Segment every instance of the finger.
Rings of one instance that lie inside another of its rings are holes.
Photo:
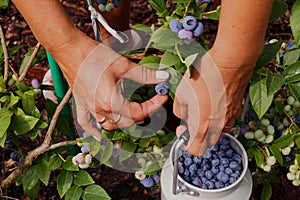
[[[169,73],[166,71],[160,70],[156,70],[141,66],[134,64],[131,65],[132,68],[127,72],[123,75],[123,77],[143,84],[154,84],[165,81],[169,78]]]
[[[103,139],[102,138],[102,135],[100,131],[93,125],[92,121],[90,121],[90,112],[83,106],[79,103],[77,102],[76,103],[77,120],[79,124],[89,135],[90,135],[94,137],[99,140]]]
[[[134,123],[135,122],[131,119],[121,115],[119,115],[115,118],[112,117],[112,113],[105,118],[107,119],[102,123],[101,122],[101,127],[105,129],[106,130],[113,130],[128,127],[133,125]]]
[[[226,133],[231,131],[234,125],[235,119],[236,118],[231,118],[227,120],[223,129],[223,133],[224,131]]]

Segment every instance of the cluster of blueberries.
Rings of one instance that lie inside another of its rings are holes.
[[[120,1],[122,0],[98,0],[98,9],[103,12],[109,12],[113,10],[115,8],[120,6]]]
[[[183,149],[181,148],[179,152],[178,167],[178,173],[185,181],[198,187],[204,189],[218,189],[226,187],[232,184],[239,178],[241,174],[243,169],[242,162],[242,157],[236,152],[231,147],[229,138],[223,136],[220,140],[216,145],[212,147],[207,149],[206,153],[202,157],[193,156]]]
[[[160,176],[157,174],[153,174],[153,175],[141,180],[140,181],[141,184],[145,187],[151,187],[160,183]]]
[[[10,153],[10,157],[13,161],[17,161],[16,162],[17,167],[19,165],[23,162],[24,158],[22,156],[18,156],[17,152],[14,151]],[[10,139],[8,137],[5,142],[5,148],[12,148],[14,147]]]
[[[187,16],[183,19],[182,24],[179,20],[175,19],[172,19],[169,24],[170,29],[177,34],[179,38],[184,40],[187,44],[189,44],[194,41],[196,41],[198,37],[202,35],[203,31],[204,28],[202,23],[197,21],[197,19],[193,16]]]

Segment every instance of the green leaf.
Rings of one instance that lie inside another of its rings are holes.
[[[288,86],[293,96],[299,101],[300,101],[300,82],[296,82],[294,83],[288,83]]]
[[[109,200],[111,199],[104,189],[101,186],[97,185],[91,185],[87,187],[86,188],[84,192],[83,199],[84,200],[94,200],[98,199],[105,200]]]
[[[157,172],[161,170],[161,168],[159,164],[159,162],[155,161],[154,161],[146,168],[144,173],[147,175],[150,175],[155,173],[156,172]]]
[[[68,156],[66,160],[62,165],[62,166],[65,170],[72,171],[79,171],[78,165],[74,165],[72,162],[72,160],[73,156]]]
[[[36,172],[39,179],[47,186],[50,178],[50,172],[49,163],[48,163],[44,161],[40,162],[37,166],[37,168]]]
[[[176,46],[177,45],[182,43],[183,41],[180,39],[178,37],[174,32],[169,29],[165,28],[160,28],[153,32],[153,33],[150,39],[154,44],[152,45],[159,49],[164,49],[166,50]]]
[[[271,199],[272,193],[272,187],[270,183],[265,183],[264,182],[261,196],[261,200],[267,200]]]
[[[40,191],[40,182],[38,181],[35,186],[30,189],[28,189],[24,190],[24,191],[29,198],[31,199],[35,199],[38,194]]]
[[[295,138],[295,143],[300,150],[300,136],[299,136]]]
[[[180,59],[177,54],[175,54],[169,51],[166,51],[163,55],[161,59],[160,65],[161,63],[161,65],[170,67],[175,65],[181,62]]]
[[[267,95],[269,96],[273,95],[280,90],[280,89],[284,83],[284,81],[283,77],[279,74],[274,74],[269,70],[268,69],[267,78]]]
[[[49,165],[51,171],[54,170],[55,170],[61,166],[62,162],[61,158],[56,154],[54,154],[50,156]]]
[[[279,148],[283,148],[288,146],[293,140],[294,136],[291,134],[287,135],[285,135],[272,142],[272,146]]]
[[[131,157],[137,146],[137,144],[135,144],[129,141],[124,141],[121,148],[121,153],[119,159],[120,163],[121,162]]]
[[[1,137],[0,138],[0,147],[4,148],[7,136],[7,133],[6,133]]]
[[[264,160],[264,156],[262,152],[258,149],[255,149],[253,153],[254,153],[254,156],[257,166],[261,166],[259,165],[263,164]]]
[[[80,170],[78,173],[74,174],[74,184],[78,186],[83,186],[90,185],[96,182],[94,182],[94,181],[88,172],[83,170]]]
[[[29,190],[30,190],[34,187],[36,186],[36,185],[39,181],[39,179],[36,172],[37,168],[37,166],[35,165],[33,166],[32,166],[27,170],[25,174],[22,178],[23,189],[24,191]]]
[[[156,56],[148,56],[144,58],[137,64],[153,69],[157,69],[159,68],[160,58],[159,58]]]
[[[209,19],[215,20],[219,20],[220,16],[220,7],[216,9],[208,12],[203,13],[203,16],[207,17]]]
[[[288,66],[284,69],[283,75],[284,79],[288,82],[295,82],[300,81],[300,61],[296,62]]]
[[[270,106],[272,102],[273,98],[273,95],[268,95],[267,86],[267,79],[266,77],[258,76],[253,76],[253,77],[250,84],[250,92],[249,90],[250,98],[251,102],[253,107],[259,118],[261,118],[266,112]]]
[[[283,158],[281,153],[278,147],[276,147],[272,145],[270,145],[269,148],[271,152],[274,156],[280,165],[283,165]]]
[[[6,108],[5,108],[0,111],[0,138],[1,138],[5,135],[8,128],[11,122],[11,117],[13,114],[14,113],[10,110]]]
[[[281,0],[274,0],[272,9],[269,19],[269,21],[273,21],[282,16],[288,9],[288,4]]]
[[[258,59],[256,65],[255,70],[257,70],[267,65],[276,55],[280,49],[282,44],[282,41],[278,41],[280,42],[271,43],[265,45],[262,53]]]
[[[166,6],[166,2],[163,0],[150,0],[149,3],[156,11],[156,14],[160,17],[164,17],[170,14],[169,13],[169,12]]]
[[[283,65],[290,65],[296,62],[298,59],[300,55],[300,51],[299,49],[295,49],[293,50],[288,51],[284,54],[283,61]]]
[[[7,9],[9,5],[9,0],[1,0],[0,3],[0,9]]]
[[[102,163],[106,163],[109,159],[111,156],[113,152],[113,144],[112,142],[108,140],[106,144],[101,146],[100,153],[100,157],[99,161]]]
[[[29,115],[31,115],[34,110],[35,104],[35,100],[34,96],[28,95],[25,94],[22,98],[22,107],[25,113]]]
[[[10,96],[10,101],[8,105],[7,106],[11,108],[16,104],[18,103],[19,99],[19,97],[14,95],[12,92]]]
[[[57,178],[57,190],[59,194],[60,198],[62,198],[64,196],[71,186],[72,185],[73,177],[71,172],[64,170],[62,170],[59,174]]]
[[[295,154],[296,159],[299,164],[300,162],[300,154]]]
[[[290,21],[291,27],[295,41],[296,45],[299,46],[300,44],[300,1],[298,0],[294,3],[294,4],[291,10]]]
[[[12,117],[12,120],[10,128],[15,131],[15,133],[19,135],[27,133],[31,130],[32,130],[39,120],[40,119],[27,115],[17,115]]]
[[[16,46],[11,48],[9,52],[8,53],[9,56],[11,56],[16,53],[22,48],[26,46],[27,45],[18,45]]]
[[[79,200],[83,193],[83,189],[81,187],[75,186],[71,186],[73,187],[69,188],[65,195],[65,200]]]

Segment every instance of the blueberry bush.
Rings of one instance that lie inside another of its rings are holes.
[[[35,198],[43,184],[47,187],[51,174],[57,173],[57,190],[61,199],[110,199],[105,190],[95,183],[87,168],[98,168],[103,165],[117,169],[135,173],[135,177],[146,187],[159,187],[161,170],[169,154],[171,146],[175,139],[174,127],[166,122],[160,128],[147,126],[147,118],[143,124],[135,125],[125,129],[110,131],[103,130],[104,138],[100,143],[83,131],[78,131],[78,137],[75,141],[66,140],[64,136],[70,133],[70,128],[61,112],[65,106],[72,105],[70,90],[59,105],[47,99],[45,104],[47,116],[36,106],[36,101],[40,98],[43,87],[34,79],[30,85],[23,82],[20,78],[31,67],[46,55],[44,50],[37,48],[26,53],[18,72],[8,70],[8,59],[23,47],[17,46],[7,51],[5,42],[1,37],[2,47],[0,51],[0,135],[1,157],[6,163],[0,174],[1,191],[14,183],[22,188],[31,199]],[[247,151],[255,188],[262,186],[261,199],[270,199],[272,195],[272,183],[278,182],[277,173],[282,172],[286,173],[286,177],[297,188],[300,184],[300,57],[300,0],[293,5],[290,17],[293,38],[288,41],[279,41],[275,39],[266,42],[264,49],[257,63],[244,100],[249,102],[244,110],[245,118],[236,120],[235,129],[240,131],[239,139]],[[168,82],[152,86],[141,86],[124,79],[122,84],[124,96],[133,101],[143,101],[150,98],[156,93],[170,95],[172,101],[177,86],[182,76],[187,70],[190,74],[193,63],[209,49],[209,45],[204,36],[203,19],[219,20],[219,7],[210,10],[211,0],[177,0],[167,1],[173,5],[168,7],[165,0],[148,0],[158,16],[158,27],[139,24],[132,28],[150,35],[144,49],[131,52],[124,52],[125,56],[139,55],[137,62],[141,65],[148,67],[167,70],[171,76]],[[241,173],[241,157],[224,144],[218,144],[205,158],[193,157],[181,150],[179,173],[188,182],[206,189],[221,188],[233,183]],[[288,8],[287,4],[281,0],[275,0],[270,20],[274,20],[283,15]],[[120,4],[120,0],[98,0],[99,10],[109,12]],[[161,121],[166,121],[160,117],[165,114],[163,110],[153,115]],[[1,1],[0,8],[7,8],[9,1]],[[71,153],[69,146],[78,147],[77,153]],[[223,149],[223,154],[218,157],[219,148]],[[206,164],[201,167],[204,158]],[[191,172],[196,175],[190,176]]]

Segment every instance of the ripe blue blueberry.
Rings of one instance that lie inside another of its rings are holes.
[[[169,26],[172,31],[176,33],[178,33],[182,28],[183,30],[183,27],[181,23],[176,19],[174,19],[170,21]]]
[[[217,174],[219,171],[219,167],[217,166],[212,166],[211,171],[214,173],[212,174]]]
[[[185,175],[183,176],[189,176],[190,174],[189,169],[187,168],[185,168],[185,170],[183,174]]]
[[[98,0],[98,4],[106,4],[107,2],[107,0]]]
[[[215,159],[211,160],[211,164],[212,166],[216,166],[219,165],[220,161],[218,158],[213,158]]]
[[[229,160],[228,159],[223,157],[223,158],[220,159],[220,164],[225,167],[227,167],[229,164]]]
[[[187,167],[191,165],[193,161],[192,162],[192,158],[185,158],[184,163],[185,166]]]
[[[197,177],[192,180],[192,184],[198,187],[201,187],[202,183],[200,179]]]
[[[22,157],[20,158],[19,159],[16,164],[17,166],[21,164],[23,162],[24,158]]]
[[[295,42],[291,41],[289,41],[286,45],[285,49],[288,50],[295,45]]]
[[[200,157],[195,156],[193,159],[193,162],[196,164],[200,165],[201,164],[203,159]]]
[[[143,186],[148,187],[152,187],[154,184],[154,180],[150,177],[148,177],[142,180],[140,180],[140,182]]]
[[[115,7],[119,7],[120,5],[120,1],[122,0],[113,0],[114,5]]]
[[[167,82],[164,82],[160,83],[155,86],[155,90],[157,94],[164,95],[168,93],[169,91],[169,84]]]
[[[220,181],[216,181],[215,184],[215,188],[218,189],[223,188],[224,187],[224,183]]]
[[[205,172],[201,169],[198,169],[196,173],[198,177],[204,177],[205,176]]]
[[[181,29],[178,33],[178,37],[183,40],[188,44],[189,44],[194,41],[193,32],[189,30],[183,29]]]
[[[221,138],[219,142],[221,145],[228,145],[230,141],[227,137],[221,137]]]
[[[228,149],[226,152],[226,156],[229,158],[231,158],[232,157],[234,153],[232,149]]]
[[[202,23],[200,22],[198,22],[197,27],[193,30],[193,34],[195,37],[199,37],[203,32],[204,28]]]
[[[34,89],[39,89],[41,86],[40,82],[36,79],[32,79],[31,84]]]
[[[212,152],[209,151],[207,152],[203,155],[203,158],[207,159],[211,159],[212,155]]]
[[[234,183],[237,179],[236,177],[230,176],[229,181],[230,184]]]
[[[225,173],[230,175],[234,172],[233,171],[230,167],[226,167],[228,168],[225,168]]]
[[[212,180],[210,180],[206,182],[207,188],[209,189],[213,189],[215,184],[214,183]]]
[[[299,117],[298,115],[294,117],[293,120],[295,123],[299,124],[300,122],[300,115]]]
[[[229,175],[223,172],[219,172],[216,176],[218,180],[223,182],[224,183],[228,182],[229,180]]]
[[[185,170],[186,169],[182,166],[178,166],[178,172],[179,174],[183,174]]]
[[[197,25],[197,19],[193,16],[186,16],[183,21],[183,28],[187,30],[191,31],[195,29]]]
[[[233,170],[237,170],[239,168],[239,164],[235,161],[231,161],[229,164],[229,167]]]
[[[239,154],[235,153],[234,154],[232,157],[232,159],[236,161],[240,164],[241,164],[242,160],[242,158]]]
[[[206,171],[205,174],[206,178],[210,180],[211,179],[214,177],[214,173],[210,170]]]
[[[185,176],[183,177],[186,182],[191,183],[191,178],[189,176]]]
[[[195,174],[197,170],[197,165],[195,164],[193,164],[189,166],[189,170],[190,174]]]
[[[10,154],[10,158],[13,160],[15,160],[17,155],[17,153],[15,152],[11,152]]]
[[[154,179],[155,184],[159,184],[160,180],[160,176],[158,174],[154,174],[152,177],[153,181]]]

